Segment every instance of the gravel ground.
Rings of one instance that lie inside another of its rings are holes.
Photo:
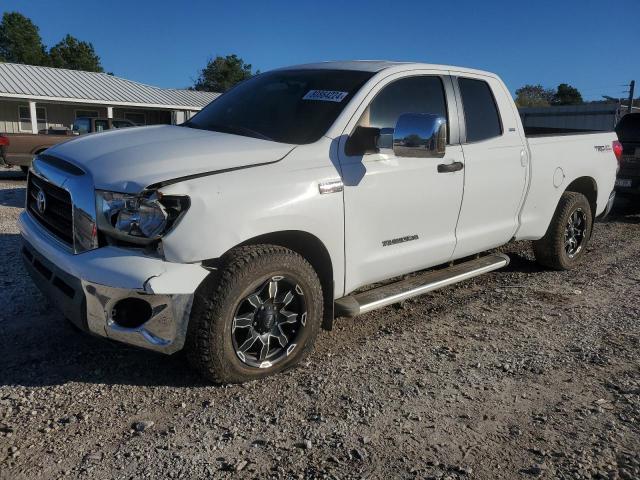
[[[163,357],[78,333],[43,299],[20,264],[16,218],[23,204],[25,182],[18,172],[0,173],[0,399],[0,479],[57,478],[422,478],[476,479],[559,478],[640,478],[640,215],[620,211],[606,223],[597,224],[586,263],[572,274],[539,270],[526,243],[510,244],[503,249],[513,260],[507,269],[354,319],[340,319],[332,332],[322,332],[311,360],[291,372],[248,385],[223,387],[207,385],[188,368],[183,356]]]

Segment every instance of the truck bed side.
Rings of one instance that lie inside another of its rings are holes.
[[[533,240],[541,238],[545,234],[560,198],[566,189],[574,190],[577,185],[591,187],[595,193],[590,200],[595,206],[595,215],[601,214],[605,208],[610,195],[614,188],[616,169],[611,166],[617,162],[611,147],[613,141],[617,139],[615,132],[604,132],[600,133],[590,133],[534,136],[527,137],[531,181],[520,216],[520,227],[516,234],[517,240]]]
[[[6,161],[9,165],[24,166],[29,166],[34,156],[35,155],[50,147],[59,143],[76,138],[69,135],[35,134],[2,134],[9,139],[9,144],[6,148]]]

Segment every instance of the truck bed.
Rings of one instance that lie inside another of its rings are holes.
[[[527,137],[529,152],[531,177],[525,203],[520,216],[520,227],[515,238],[522,240],[533,240],[542,237],[545,233],[562,192],[569,186],[567,179],[578,179],[596,184],[597,198],[590,199],[595,215],[603,213],[614,186],[616,171],[616,159],[612,152],[612,142],[617,139],[615,132],[588,132],[533,135]]]

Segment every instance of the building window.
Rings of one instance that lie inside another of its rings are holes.
[[[89,118],[84,117],[80,117],[75,120],[73,126],[73,131],[81,135],[85,134],[90,132],[91,128],[91,122]]]
[[[145,113],[137,112],[125,112],[124,114],[124,118],[133,122],[134,124],[139,125],[146,125],[146,115]]]
[[[135,126],[133,123],[127,120],[113,120],[112,123],[112,128],[117,128],[115,129],[122,128],[127,128]]]
[[[104,119],[96,119],[95,122],[95,131],[97,132],[101,132],[109,129],[109,125],[108,120]]]
[[[98,117],[100,116],[97,110],[76,110],[75,112],[75,116],[76,118],[83,117]]]
[[[31,125],[30,106],[19,106],[19,130],[26,132],[31,132]],[[45,107],[36,107],[37,127],[38,131],[47,129],[47,116]]]

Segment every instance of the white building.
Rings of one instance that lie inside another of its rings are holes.
[[[34,133],[51,128],[70,128],[75,118],[83,116],[128,119],[137,124],[173,124],[182,123],[217,97],[219,93],[215,93],[177,89],[166,89],[143,84],[107,74],[10,63],[0,63],[0,133]]]

